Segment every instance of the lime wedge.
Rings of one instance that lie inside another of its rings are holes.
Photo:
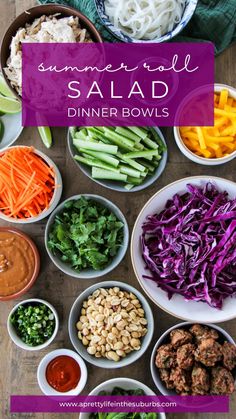
[[[2,74],[0,72],[0,93],[5,96],[11,98],[15,98],[16,96],[14,94],[11,90],[6,83],[6,82]]]
[[[12,114],[19,113],[21,110],[21,103],[18,101],[12,98],[8,98],[1,95],[0,96],[0,112],[7,114]]]
[[[50,148],[52,144],[52,136],[50,127],[46,127],[42,126],[43,127],[38,127],[38,130],[42,140],[44,144],[47,148]]]

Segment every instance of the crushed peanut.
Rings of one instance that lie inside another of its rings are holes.
[[[147,334],[147,321],[145,317],[145,313],[138,298],[132,293],[122,290],[118,287],[114,287],[109,289],[99,288],[83,302],[80,316],[76,325],[78,332],[78,337],[87,348],[87,352],[97,358],[103,357],[116,362],[125,357],[131,352],[140,350],[142,344],[141,339]]]

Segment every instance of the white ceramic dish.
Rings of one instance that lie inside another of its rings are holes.
[[[164,170],[166,166],[168,154],[166,141],[161,131],[158,127],[154,127],[153,130],[155,130],[158,135],[161,139],[163,143],[166,147],[166,150],[164,151],[158,167],[157,167],[152,175],[147,177],[141,185],[135,186],[130,190],[125,189],[122,182],[107,180],[103,180],[93,179],[91,173],[91,168],[84,164],[80,162],[75,160],[74,157],[78,152],[76,148],[73,144],[73,141],[70,133],[70,129],[68,129],[67,138],[69,151],[72,158],[75,163],[85,175],[93,181],[97,183],[102,186],[115,191],[128,193],[137,192],[147,188],[153,184],[160,177]]]
[[[59,326],[59,320],[57,312],[55,308],[48,302],[44,300],[40,299],[32,298],[33,299],[29,299],[22,301],[15,305],[9,314],[7,322],[7,327],[8,333],[13,342],[19,347],[25,350],[32,351],[36,351],[41,350],[49,346],[55,338],[58,332]],[[55,328],[53,333],[51,337],[44,343],[40,345],[36,346],[30,346],[24,343],[21,339],[17,334],[15,329],[10,320],[12,315],[16,311],[19,306],[23,305],[27,305],[30,303],[40,303],[44,304],[49,307],[53,314],[54,314],[55,322]]]
[[[119,377],[121,378],[116,378],[110,379],[100,384],[92,390],[89,394],[94,396],[98,395],[101,391],[106,391],[110,392],[112,391],[114,387],[120,387],[126,390],[141,389],[145,392],[146,395],[151,396],[155,396],[155,393],[147,386],[141,382],[138,381],[127,377]],[[79,417],[81,419],[89,419],[89,413],[81,413]],[[159,413],[158,415],[158,419],[165,419],[166,417],[165,413]]]
[[[55,265],[62,271],[66,274],[73,277],[81,279],[88,279],[97,278],[106,274],[113,270],[121,262],[124,257],[126,253],[129,241],[129,232],[128,225],[125,218],[123,214],[117,206],[110,201],[105,198],[101,196],[89,194],[85,194],[81,195],[75,195],[62,202],[53,212],[48,220],[45,231],[45,245],[49,256]],[[50,230],[53,223],[56,215],[60,213],[64,207],[65,203],[72,200],[78,200],[81,196],[95,201],[106,207],[116,215],[119,220],[123,222],[124,226],[124,235],[123,244],[120,248],[118,252],[109,264],[104,269],[100,271],[96,271],[92,269],[87,269],[80,272],[77,272],[67,264],[61,260],[59,256],[53,255],[48,246],[48,242]]]
[[[172,31],[168,32],[162,36],[158,38],[151,40],[138,40],[131,37],[126,34],[120,29],[114,26],[107,15],[106,16],[105,9],[104,0],[95,0],[95,4],[101,21],[104,26],[116,37],[120,40],[124,42],[133,43],[149,43],[147,42],[157,43],[169,41],[181,32],[185,27],[194,14],[198,1],[199,0],[186,0],[186,5],[180,22],[174,27]]]
[[[133,287],[123,282],[111,281],[107,281],[98,283],[88,288],[83,292],[79,296],[75,301],[71,309],[68,322],[69,335],[71,342],[78,353],[88,362],[94,365],[102,368],[113,369],[120,368],[131,364],[139,359],[146,351],[152,339],[154,328],[154,321],[152,311],[145,297],[137,290]],[[105,358],[97,358],[87,353],[86,348],[78,338],[77,333],[76,324],[78,321],[83,301],[87,299],[97,288],[109,288],[111,287],[119,287],[119,288],[135,294],[139,300],[145,312],[145,315],[148,322],[147,329],[147,334],[142,339],[141,349],[137,351],[133,351],[124,358],[117,362],[109,360]]]
[[[176,395],[176,392],[174,390],[170,390],[166,388],[165,384],[161,381],[158,369],[155,364],[155,361],[157,350],[160,346],[169,342],[169,336],[171,331],[180,328],[189,329],[194,323],[184,322],[176,325],[170,328],[165,332],[163,334],[158,340],[155,345],[152,352],[150,363],[150,367],[153,380],[156,386],[161,393],[163,395],[167,396]],[[235,341],[233,339],[225,330],[220,327],[216,325],[211,324],[207,324],[208,327],[214,329],[218,332],[220,337],[219,341],[227,341],[235,345]]]
[[[183,194],[186,190],[186,184],[191,183],[197,186],[204,186],[209,180],[215,183],[219,190],[223,191],[226,190],[231,198],[235,198],[236,194],[236,183],[225,179],[212,176],[196,176],[178,180],[168,185],[156,193],[145,205],[141,211],[135,223],[132,234],[131,243],[131,257],[134,270],[137,278],[144,291],[154,303],[169,314],[181,319],[193,322],[210,323],[216,323],[226,321],[236,317],[236,302],[235,298],[227,298],[224,302],[221,311],[211,307],[206,303],[193,301],[186,302],[182,296],[176,294],[169,300],[166,293],[158,287],[154,281],[143,279],[143,276],[149,272],[145,267],[145,263],[142,257],[140,238],[142,231],[142,225],[148,215],[154,214],[161,211],[164,207],[167,200],[173,197],[175,193]]]
[[[0,214],[0,219],[1,219],[8,222],[16,224],[28,224],[37,222],[42,220],[45,218],[55,209],[59,202],[61,197],[62,191],[62,178],[60,173],[59,170],[56,165],[47,155],[40,151],[35,149],[34,151],[36,155],[40,156],[49,166],[53,168],[55,175],[55,185],[57,185],[48,208],[42,211],[38,216],[25,219],[17,219],[4,215],[1,211]],[[11,147],[11,148],[15,147],[20,148],[18,147],[27,148],[27,146],[15,146]],[[3,152],[7,150],[7,149],[3,151]]]
[[[207,158],[201,157],[196,154],[189,149],[184,143],[180,134],[180,132],[179,127],[174,127],[173,130],[176,143],[182,153],[188,158],[196,163],[203,165],[207,165],[212,166],[224,164],[232,160],[236,157],[236,151],[224,157],[211,159],[212,158]],[[223,84],[215,84],[214,89],[215,92],[221,92],[223,89],[227,89],[229,92],[231,97],[233,97],[236,101],[236,89],[230,86]]]
[[[41,390],[45,395],[50,396],[76,396],[80,394],[85,386],[87,381],[87,368],[82,358],[75,352],[71,350],[67,349],[57,349],[45,355],[43,359],[40,361],[37,372],[37,377],[39,386]],[[46,369],[48,364],[56,357],[62,355],[71,357],[80,365],[81,375],[80,380],[77,386],[73,389],[67,392],[59,392],[49,385],[46,379]]]
[[[0,117],[4,127],[3,135],[1,140],[0,143],[0,152],[4,150],[8,147],[12,145],[19,137],[23,129],[22,122],[22,113],[20,112],[16,114],[5,114],[1,116]]]

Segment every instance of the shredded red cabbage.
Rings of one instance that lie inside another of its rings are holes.
[[[144,278],[154,280],[159,287],[167,292],[169,300],[176,293],[184,296],[186,300],[190,300],[206,302],[212,307],[221,309],[224,298],[236,296],[236,199],[230,200],[226,191],[221,192],[210,182],[203,188],[188,184],[186,193],[182,195],[177,194],[167,202],[164,210],[158,214],[148,216],[142,227],[143,233],[141,238],[142,244],[142,254],[147,268],[151,271],[151,275],[143,275]]]

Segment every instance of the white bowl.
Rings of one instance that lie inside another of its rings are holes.
[[[125,189],[124,182],[115,181],[109,180],[100,180],[92,178],[92,172],[91,167],[87,166],[87,165],[75,160],[74,156],[79,153],[76,148],[73,144],[73,140],[69,129],[68,128],[67,138],[68,146],[70,154],[73,159],[74,163],[78,166],[83,173],[94,182],[106,188],[120,192],[131,193],[137,192],[145,189],[152,185],[162,174],[166,166],[168,154],[167,145],[165,139],[161,130],[157,127],[152,127],[152,130],[156,131],[156,132],[162,141],[166,149],[162,154],[162,157],[160,161],[158,166],[152,174],[148,176],[141,185],[135,186],[130,190]]]
[[[101,196],[89,194],[83,194],[79,195],[75,195],[62,202],[55,210],[51,215],[48,220],[45,231],[45,245],[49,256],[54,264],[62,271],[66,274],[73,277],[81,279],[88,279],[97,278],[102,276],[112,271],[121,262],[124,257],[126,253],[129,241],[129,231],[127,222],[124,215],[117,206],[110,201],[105,198]],[[55,218],[63,209],[66,202],[74,200],[78,200],[81,196],[95,201],[106,207],[115,214],[118,219],[123,222],[124,226],[124,236],[123,243],[117,253],[108,265],[104,269],[99,271],[91,269],[86,269],[82,271],[78,272],[71,268],[70,265],[62,261],[59,256],[53,255],[48,246],[49,233]]]
[[[141,389],[145,392],[146,395],[151,396],[155,396],[156,394],[147,386],[141,382],[138,381],[127,377],[119,377],[121,378],[116,378],[110,379],[100,384],[92,390],[92,391],[88,394],[92,396],[96,396],[102,391],[106,391],[110,392],[112,391],[114,387],[120,387],[126,390]],[[88,413],[80,413],[79,419],[89,419],[90,414]],[[158,414],[158,419],[165,419],[166,417],[165,412],[164,414],[163,412]]]
[[[199,156],[190,150],[184,143],[180,134],[180,132],[179,127],[174,127],[173,130],[176,143],[182,153],[188,158],[196,163],[203,165],[207,165],[212,166],[224,164],[232,160],[236,157],[236,151],[235,151],[228,155],[220,158],[207,158]],[[214,87],[214,91],[216,92],[220,92],[224,89],[227,89],[229,92],[231,97],[233,97],[236,101],[236,89],[230,86],[223,84],[215,84]]]
[[[55,185],[57,185],[48,208],[42,211],[38,216],[32,217],[25,219],[17,219],[4,215],[1,211],[0,214],[0,219],[1,219],[8,222],[16,224],[28,224],[37,222],[42,220],[45,218],[55,209],[59,202],[61,197],[62,191],[62,178],[60,173],[59,170],[56,165],[47,155],[42,152],[38,150],[34,149],[35,154],[41,157],[48,165],[54,169],[55,177]],[[8,148],[32,148],[22,145],[10,147]],[[3,151],[3,152],[7,150],[7,149]]]
[[[41,390],[45,395],[50,396],[76,396],[80,394],[84,388],[86,384],[87,380],[87,368],[82,358],[75,352],[71,350],[67,349],[57,349],[45,355],[43,359],[40,361],[37,372],[37,377],[39,386]],[[61,355],[65,355],[73,358],[80,366],[81,374],[80,380],[77,386],[73,389],[67,392],[58,392],[48,384],[46,377],[46,369],[48,364],[56,357]]]
[[[195,176],[178,180],[168,185],[153,195],[149,201],[145,205],[141,211],[135,223],[132,234],[131,243],[131,257],[134,270],[137,278],[144,291],[154,303],[169,314],[181,319],[193,322],[209,323],[216,323],[226,321],[236,317],[236,302],[235,298],[229,298],[225,299],[221,311],[211,307],[206,303],[193,301],[185,301],[184,297],[176,294],[169,300],[166,292],[159,288],[154,281],[143,279],[143,275],[149,273],[149,270],[145,269],[145,263],[142,257],[142,253],[140,239],[142,232],[142,225],[148,215],[157,213],[164,209],[167,200],[172,198],[176,193],[183,194],[186,190],[186,185],[191,183],[197,186],[203,186],[209,181],[214,182],[219,190],[228,192],[230,198],[236,198],[236,184],[229,180],[212,176]]]
[[[12,145],[19,137],[23,129],[22,122],[22,113],[20,112],[16,114],[5,114],[1,116],[0,117],[1,120],[4,126],[4,130],[3,135],[0,141],[0,152],[4,150],[8,147]]]
[[[71,342],[78,353],[88,362],[101,368],[112,369],[120,368],[131,364],[136,361],[145,353],[148,348],[152,338],[154,330],[154,321],[152,311],[145,297],[135,288],[125,283],[116,281],[105,281],[93,285],[80,294],[78,298],[75,301],[71,308],[68,323],[68,329]],[[112,287],[118,287],[123,290],[134,293],[139,300],[145,312],[145,316],[148,322],[147,330],[147,334],[143,337],[140,350],[131,352],[124,358],[117,362],[109,360],[105,358],[97,358],[89,354],[84,346],[77,336],[78,332],[76,328],[76,324],[78,321],[83,302],[98,288],[110,288]]]
[[[166,33],[162,36],[158,38],[151,40],[138,40],[132,37],[125,33],[120,29],[114,26],[107,15],[106,16],[105,9],[104,0],[95,0],[95,4],[97,9],[98,14],[103,25],[116,37],[120,40],[124,42],[133,43],[157,43],[169,41],[181,32],[185,27],[194,14],[198,1],[199,0],[186,0],[186,3],[181,20],[173,29],[172,31]]]
[[[167,396],[172,396],[177,394],[174,390],[168,389],[160,378],[158,369],[155,364],[155,361],[157,350],[160,346],[169,342],[169,336],[171,331],[180,328],[189,329],[194,323],[187,322],[183,322],[173,326],[163,333],[156,343],[153,349],[150,362],[150,367],[153,380],[156,386],[162,395]],[[223,343],[225,340],[235,345],[235,341],[233,339],[225,330],[220,327],[216,325],[210,324],[205,324],[210,328],[215,329],[219,334],[220,339]]]
[[[29,299],[22,301],[13,307],[13,308],[9,314],[7,322],[7,329],[10,337],[15,344],[19,347],[25,350],[32,351],[36,351],[41,350],[45,348],[50,345],[55,338],[58,332],[59,326],[59,320],[57,312],[55,308],[48,302],[44,300],[35,298],[31,298],[33,299]],[[53,333],[51,337],[47,341],[40,345],[36,346],[30,346],[24,343],[21,339],[16,332],[16,331],[10,320],[12,315],[16,311],[18,307],[22,305],[28,304],[31,303],[40,303],[44,304],[48,307],[49,307],[53,314],[54,314],[55,322],[55,328]]]

